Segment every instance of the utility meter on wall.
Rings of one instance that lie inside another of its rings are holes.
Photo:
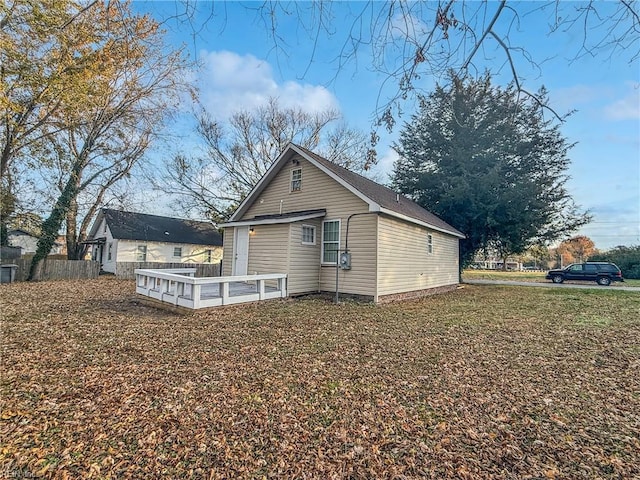
[[[350,270],[351,268],[351,254],[347,252],[344,252],[340,254],[340,268],[344,270]]]

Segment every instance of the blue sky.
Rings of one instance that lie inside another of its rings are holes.
[[[591,237],[599,248],[640,244],[640,60],[632,55],[639,50],[638,38],[622,51],[603,46],[596,56],[588,54],[576,59],[583,41],[581,28],[548,34],[552,11],[539,9],[544,3],[518,2],[516,6],[518,15],[507,11],[495,30],[505,33],[509,28],[511,45],[525,47],[539,68],[517,55],[513,57],[525,87],[533,92],[543,85],[549,90],[552,107],[560,113],[576,110],[561,126],[564,135],[577,145],[570,151],[569,190],[576,202],[594,216],[593,222],[577,233]],[[352,14],[363,9],[364,2],[341,2],[331,6],[333,35],[320,35],[317,44],[311,42],[309,34],[317,24],[317,19],[303,18],[302,25],[295,14],[278,17],[277,32],[282,43],[276,48],[265,27],[264,20],[255,9],[263,2],[194,2],[195,11],[190,24],[169,20],[165,25],[171,44],[185,45],[190,55],[201,62],[202,68],[194,73],[201,88],[201,100],[210,112],[222,120],[234,111],[260,106],[271,96],[277,96],[282,104],[316,110],[332,107],[340,110],[348,124],[368,132],[377,101],[392,93],[392,84],[385,82],[386,76],[372,71],[373,56],[370,46],[361,46],[356,59],[339,69],[335,60],[346,39],[344,33],[354,26]],[[488,41],[474,62],[479,71],[488,68],[496,72],[495,83],[504,84],[510,80],[510,72],[495,42]],[[390,147],[400,130],[397,126],[391,134],[380,129],[381,139],[378,148],[379,161],[375,173],[378,180],[386,182],[396,156]],[[138,11],[150,13],[160,20],[185,9],[182,3],[137,1],[133,5]],[[425,74],[418,85],[428,92],[438,78]],[[592,30],[588,41],[596,43],[602,38],[602,30]],[[413,112],[411,104],[407,104],[400,125]],[[370,21],[365,17],[362,24],[366,34],[370,31]],[[418,17],[412,19],[416,30],[424,26]],[[585,3],[563,2],[566,7],[579,7]],[[183,138],[185,145],[196,140]]]

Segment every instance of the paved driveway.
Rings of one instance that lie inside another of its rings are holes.
[[[606,287],[600,286],[594,283],[571,283],[567,282],[560,284],[555,284],[551,282],[532,282],[514,281],[492,280],[464,280],[463,283],[475,285],[500,285],[519,286],[536,287],[559,288],[590,289],[608,289],[630,291],[640,292],[640,287],[624,286],[625,284]]]

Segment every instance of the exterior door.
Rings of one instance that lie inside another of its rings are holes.
[[[234,238],[233,267],[232,274],[238,276],[243,275],[247,275],[248,261],[249,233],[249,229],[248,225],[243,227],[234,227]]]

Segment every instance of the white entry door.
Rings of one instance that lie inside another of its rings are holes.
[[[247,275],[248,261],[249,231],[248,225],[243,227],[235,227],[234,232],[234,245],[233,270],[232,274],[238,276],[243,275]]]

